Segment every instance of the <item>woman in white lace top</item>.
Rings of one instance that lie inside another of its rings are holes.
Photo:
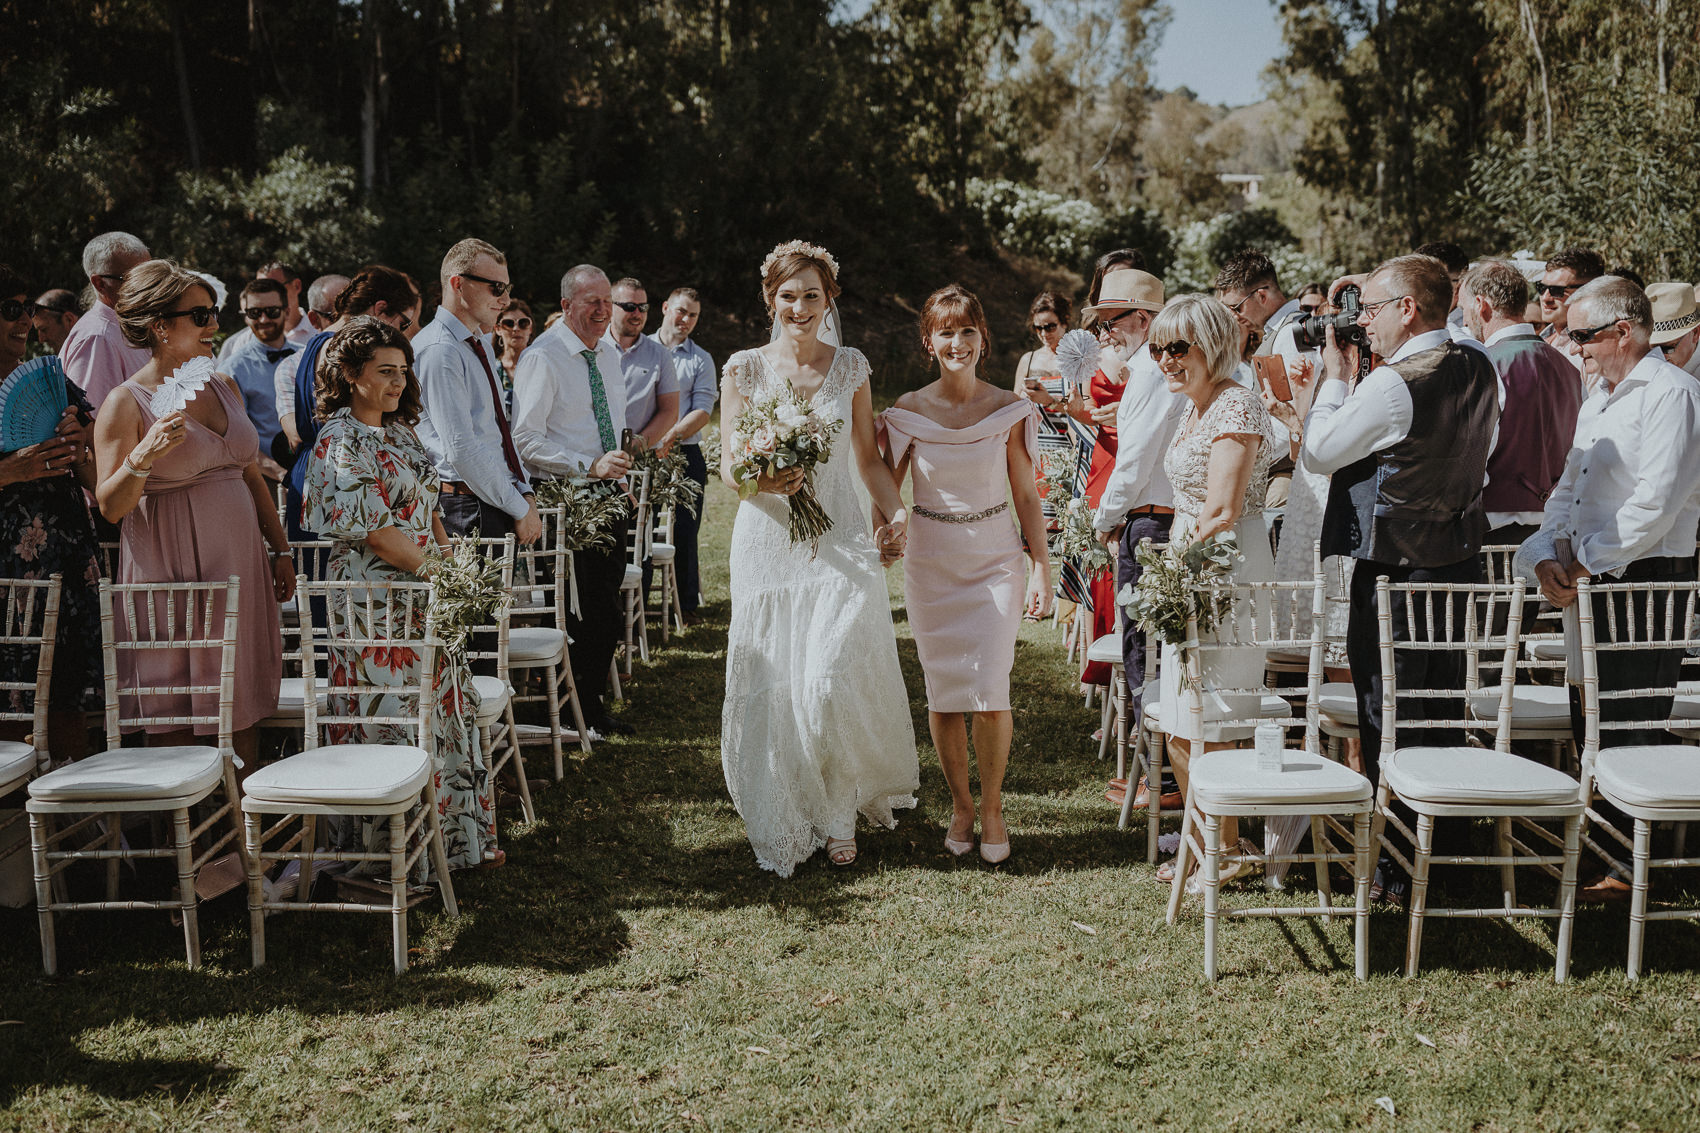
[[[1148,344],[1172,391],[1184,393],[1192,403],[1165,458],[1165,470],[1176,494],[1172,541],[1182,546],[1233,530],[1243,557],[1233,572],[1235,582],[1266,581],[1274,578],[1273,560],[1262,510],[1271,465],[1278,451],[1269,413],[1258,395],[1233,379],[1239,356],[1239,337],[1233,317],[1220,301],[1203,294],[1175,298],[1152,322]],[[1170,735],[1168,754],[1184,793],[1194,731],[1180,683],[1182,664],[1173,645],[1164,646],[1161,672],[1162,716]],[[1256,689],[1263,683],[1264,656],[1257,650],[1212,650],[1203,675],[1206,689]],[[1212,698],[1223,702],[1216,715],[1238,719],[1255,716],[1261,697],[1227,695]],[[1205,726],[1206,749],[1242,745],[1249,733],[1210,725],[1208,705]],[[1237,822],[1229,818],[1223,822],[1223,844],[1232,847],[1238,842]],[[1223,878],[1238,870],[1231,864]]]

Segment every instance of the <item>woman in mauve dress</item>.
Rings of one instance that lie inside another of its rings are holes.
[[[276,711],[282,667],[279,603],[293,596],[295,580],[289,545],[269,487],[258,468],[258,438],[235,382],[223,375],[212,377],[182,409],[156,417],[151,406],[156,391],[188,362],[212,356],[217,328],[215,298],[203,278],[165,259],[136,266],[127,276],[115,308],[127,342],[152,351],[151,361],[105,398],[97,419],[95,444],[100,475],[97,499],[104,518],[121,525],[120,583],[224,582],[233,575],[240,579],[233,723],[236,753],[252,768],[257,750],[257,724]],[[215,649],[120,654],[121,681],[153,685],[218,685],[219,657]],[[137,708],[148,715],[217,715],[217,694],[149,696]],[[192,733],[166,726],[149,726],[156,747],[196,743]],[[205,724],[193,730],[205,736],[217,730]]]
[[[979,817],[981,858],[994,864],[1009,858],[1010,840],[1002,809],[1001,788],[1012,739],[1010,676],[1024,600],[1023,535],[1042,581],[1043,606],[1048,606],[1052,592],[1044,522],[1034,478],[1038,425],[1035,409],[1012,393],[981,381],[976,374],[987,340],[985,317],[976,296],[956,284],[933,293],[922,311],[921,332],[925,348],[940,364],[940,379],[904,395],[879,418],[884,451],[899,484],[907,471],[914,470],[914,503],[905,560],[906,607],[925,675],[931,733],[952,797],[953,812],[945,847],[959,858],[973,848],[976,810],[969,777],[967,713],[973,715],[973,741],[982,784]],[[1021,535],[1010,515],[1011,498]]]

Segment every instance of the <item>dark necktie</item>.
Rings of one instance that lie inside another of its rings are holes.
[[[516,482],[524,482],[522,467],[512,440],[509,424],[502,407],[502,399],[484,347],[477,336],[469,336],[465,341],[479,359],[487,380],[492,400],[492,407],[502,440],[502,449],[508,466]]]
[[[266,352],[268,364],[275,365],[285,358],[295,353],[295,348],[291,347],[277,349],[267,349]]]

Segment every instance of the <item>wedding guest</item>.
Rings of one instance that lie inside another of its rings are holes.
[[[1653,311],[1654,329],[1649,342],[1663,351],[1666,361],[1683,369],[1692,376],[1700,376],[1700,306],[1697,306],[1695,289],[1685,282],[1661,282],[1652,284],[1645,290]]]
[[[283,288],[284,311],[283,318],[283,335],[290,348],[301,349],[315,332],[312,323],[306,319],[299,303],[303,283],[298,274],[281,262],[273,260],[263,265],[255,272],[254,280],[270,280]],[[247,345],[254,337],[253,329],[246,324],[223,342],[216,361],[221,372],[225,372],[231,358],[235,351]]]
[[[222,582],[234,575],[242,578],[233,722],[237,754],[251,765],[257,752],[256,724],[276,711],[281,671],[279,604],[294,595],[294,570],[287,537],[258,464],[258,437],[234,381],[215,375],[181,408],[155,414],[154,398],[183,365],[212,357],[217,326],[214,296],[201,277],[167,260],[150,260],[129,271],[115,309],[129,344],[150,351],[150,361],[101,406],[94,439],[102,476],[95,492],[105,518],[122,526],[120,582]],[[186,653],[125,653],[120,655],[123,681],[159,686],[217,683],[204,658]],[[142,699],[145,712],[162,715],[216,715],[216,698],[196,696],[192,711],[186,698],[162,695]],[[194,742],[187,732],[151,725],[152,741],[166,746]]]
[[[1015,370],[1014,393],[1040,408],[1036,477],[1044,478],[1047,466],[1066,470],[1071,479],[1076,462],[1075,445],[1067,411],[1069,396],[1055,353],[1072,317],[1072,303],[1067,295],[1048,290],[1040,292],[1030,304],[1030,328],[1039,345],[1021,357]],[[1053,594],[1041,592],[1037,559],[1030,556],[1029,582],[1024,603],[1027,621],[1037,620],[1039,607],[1050,607]],[[1055,504],[1041,486],[1041,504],[1048,530],[1057,530],[1061,522]]]
[[[649,307],[646,291],[639,281],[626,277],[613,285],[611,295],[615,311],[608,332],[608,339],[618,352],[626,391],[626,413],[624,425],[642,436],[649,447],[655,447],[679,419],[679,383],[666,349],[643,333]]]
[[[53,289],[40,294],[32,306],[31,323],[37,339],[48,352],[59,354],[71,329],[80,317],[81,309],[75,294],[65,289]]]
[[[1346,646],[1357,699],[1364,772],[1371,782],[1379,782],[1382,696],[1376,583],[1381,576],[1397,582],[1476,582],[1482,577],[1478,556],[1487,528],[1482,492],[1499,411],[1498,379],[1484,350],[1452,341],[1446,325],[1452,289],[1443,264],[1431,257],[1412,255],[1385,261],[1363,282],[1359,321],[1372,351],[1384,360],[1350,391],[1357,366],[1357,348],[1341,348],[1330,329],[1300,457],[1311,471],[1332,476],[1322,531],[1322,554],[1353,557]],[[1461,657],[1433,651],[1398,650],[1395,669],[1401,686],[1436,689],[1465,687]],[[1409,879],[1386,855],[1376,892],[1402,899]],[[1395,640],[1404,640],[1405,614],[1396,598],[1393,621]],[[1437,844],[1458,841],[1458,831],[1437,828]]]
[[[1276,266],[1262,251],[1247,249],[1233,255],[1219,271],[1214,283],[1217,298],[1226,305],[1241,327],[1244,340],[1242,354],[1247,360],[1256,355],[1278,355],[1290,374],[1302,364],[1305,356],[1294,344],[1293,327],[1301,316],[1298,298],[1288,299],[1280,287]],[[1291,436],[1281,420],[1276,419],[1276,436],[1289,444],[1278,446],[1270,476],[1265,508],[1282,509],[1288,504],[1296,461],[1289,456]],[[1240,371],[1240,379],[1258,393],[1250,367]]]
[[[107,232],[89,241],[82,254],[83,268],[96,300],[68,333],[59,354],[67,376],[83,390],[91,406],[98,412],[108,393],[148,363],[149,352],[131,346],[122,331],[114,307],[128,271],[151,258],[148,249],[140,240],[126,232]]]
[[[976,813],[969,768],[967,713],[973,716],[973,744],[982,794],[978,812],[981,858],[994,864],[1009,858],[1011,843],[1000,796],[1013,734],[1009,681],[1021,617],[1024,576],[1022,537],[1031,548],[1049,595],[1049,564],[1034,472],[1038,414],[1028,402],[977,377],[989,336],[980,302],[970,291],[954,284],[930,295],[919,320],[923,347],[940,368],[937,380],[902,396],[878,418],[883,452],[898,487],[913,469],[916,522],[905,553],[905,605],[925,676],[930,731],[952,798],[953,813],[943,841],[949,853],[961,858],[974,848]],[[1020,535],[1009,514],[1011,496]]]
[[[1605,262],[1598,253],[1589,249],[1574,248],[1561,251],[1547,260],[1541,278],[1535,289],[1546,328],[1542,335],[1543,339],[1566,355],[1578,371],[1584,375],[1584,382],[1590,390],[1593,386],[1587,382],[1583,361],[1577,346],[1565,332],[1567,307],[1571,295],[1584,284],[1605,274]]]
[[[1547,501],[1541,529],[1519,550],[1519,564],[1531,564],[1545,599],[1566,611],[1565,632],[1573,653],[1580,625],[1573,612],[1579,580],[1693,582],[1696,578],[1696,533],[1700,511],[1700,381],[1663,359],[1650,341],[1654,323],[1646,293],[1627,280],[1607,275],[1583,285],[1568,299],[1565,332],[1578,347],[1595,385],[1577,420],[1575,439],[1561,477]],[[1676,685],[1683,657],[1680,650],[1615,650],[1597,675],[1601,693]],[[1670,697],[1601,697],[1600,718],[1609,721],[1663,720],[1671,715]],[[1644,610],[1630,616],[1625,601],[1594,597],[1593,617],[1600,640],[1614,639],[1621,627],[1640,626]],[[1608,745],[1669,743],[1660,729],[1604,731],[1601,742]],[[1624,877],[1607,876],[1584,887],[1583,900],[1622,898],[1631,887]],[[1579,699],[1573,690],[1571,714],[1576,737],[1583,735]],[[1655,596],[1652,617],[1665,618],[1664,596]]]
[[[1273,558],[1262,513],[1269,471],[1279,443],[1261,397],[1232,379],[1243,348],[1243,330],[1227,305],[1206,295],[1189,295],[1172,301],[1152,323],[1147,351],[1157,362],[1171,392],[1184,395],[1189,406],[1164,457],[1164,471],[1174,492],[1175,510],[1172,538],[1186,546],[1232,532],[1241,557],[1230,573],[1233,583],[1268,581],[1274,577]],[[1183,664],[1175,644],[1164,644],[1160,675],[1163,718],[1169,730],[1168,755],[1184,797],[1194,739],[1203,739],[1205,751],[1244,745],[1246,733],[1233,733],[1205,718],[1203,735],[1198,737],[1181,685]],[[1265,659],[1260,649],[1213,650],[1203,672],[1206,686],[1222,689],[1250,689],[1262,686]],[[1256,715],[1258,696],[1228,693],[1216,697],[1227,701],[1226,713],[1241,718]],[[1237,819],[1222,822],[1222,845],[1235,848],[1239,843]],[[1237,876],[1242,867],[1236,858],[1221,874],[1226,878]],[[1159,881],[1173,880],[1173,862],[1158,872]]]
[[[308,289],[308,302],[305,316],[309,324],[315,332],[324,330],[337,320],[336,299],[350,283],[349,277],[334,272],[316,277]]]
[[[282,284],[267,278],[258,278],[246,284],[239,298],[240,309],[250,332],[248,339],[225,359],[221,369],[234,379],[243,396],[249,419],[259,437],[261,471],[272,481],[280,483],[288,473],[272,456],[274,442],[281,431],[275,405],[275,373],[280,363],[298,351],[286,342],[284,322],[287,295]]]
[[[511,415],[513,379],[519,357],[531,342],[533,325],[532,310],[527,302],[511,298],[509,304],[499,317],[494,337],[495,369],[504,397],[504,407]]]
[[[1465,330],[1483,344],[1504,388],[1496,441],[1488,462],[1488,482],[1482,495],[1491,544],[1520,544],[1539,528],[1545,504],[1565,465],[1582,400],[1582,391],[1568,358],[1539,338],[1532,326],[1520,321],[1531,291],[1523,273],[1504,261],[1486,261],[1465,272],[1459,290]]]
[[[1320,282],[1311,282],[1303,285],[1298,289],[1294,296],[1298,304],[1298,315],[1306,318],[1316,315],[1325,304],[1327,299],[1327,291]]]
[[[701,600],[698,543],[707,483],[707,465],[701,449],[702,430],[708,425],[718,394],[718,377],[711,355],[691,338],[701,316],[701,300],[695,288],[676,288],[663,305],[663,321],[653,338],[666,348],[680,387],[681,417],[662,439],[661,448],[666,453],[677,443],[686,460],[687,476],[698,485],[698,510],[678,509],[674,517],[675,564],[684,619],[688,625],[701,621],[697,611]]]
[[[1445,266],[1452,288],[1452,304],[1447,321],[1448,331],[1455,341],[1464,341],[1469,337],[1460,296],[1461,283],[1464,275],[1470,268],[1469,258],[1458,244],[1448,241],[1437,241],[1423,244],[1413,249],[1412,254],[1427,255],[1439,260]]]
[[[521,544],[533,544],[541,537],[541,524],[528,477],[521,464],[492,364],[489,333],[506,307],[510,286],[506,256],[485,241],[469,238],[457,242],[444,257],[440,272],[442,299],[435,316],[414,341],[423,406],[418,432],[442,479],[444,527],[457,536],[476,529],[484,538],[499,538],[512,531]]]
[[[94,416],[80,388],[65,378],[68,406],[52,438],[0,455],[0,577],[26,579],[62,578],[48,718],[48,735],[42,737],[55,762],[79,758],[87,753],[87,734],[83,713],[105,703],[97,584],[101,575],[99,551],[83,492],[95,486],[95,459],[88,437]],[[25,359],[33,317],[25,281],[7,265],[0,264],[0,381],[9,376]],[[0,645],[0,681],[34,684],[36,673],[34,650]],[[30,726],[0,725],[0,738],[21,742]],[[6,693],[12,710],[33,708],[32,702],[16,693]]]
[[[411,370],[413,351],[399,328],[370,316],[355,316],[330,338],[318,367],[317,413],[321,427],[306,464],[306,524],[334,543],[326,574],[331,581],[423,581],[427,551],[447,546],[448,538],[437,509],[439,479],[434,465],[413,429],[420,411],[419,388]],[[497,848],[490,782],[475,721],[478,698],[464,653],[439,648],[432,677],[433,709],[431,717],[443,834],[450,869],[501,865],[506,855]],[[398,686],[419,680],[416,658],[398,664],[382,650],[366,649],[356,656],[333,645],[337,637],[373,637],[363,609],[331,603],[331,685]],[[412,744],[411,728],[401,725],[366,725],[363,736],[340,738],[338,742]],[[367,850],[387,851],[387,825],[377,822],[366,827]],[[394,714],[408,713],[395,697]]]
[[[606,332],[614,310],[607,275],[594,265],[578,265],[564,274],[561,284],[563,318],[528,347],[516,370],[514,440],[529,470],[540,478],[579,475],[619,481],[631,470],[631,460],[620,444],[619,428],[627,420],[624,382],[617,349]],[[620,589],[625,573],[629,520],[614,529],[612,546],[576,550],[573,562],[581,612],[568,618],[574,676],[587,725],[604,734],[631,734],[632,726],[608,713],[604,701],[610,665],[624,628]]]
[[[1146,262],[1142,250],[1131,248],[1120,248],[1102,254],[1095,260],[1093,275],[1089,284],[1082,317],[1082,328],[1093,330],[1092,319],[1089,309],[1099,301],[1101,287],[1105,276],[1112,271],[1126,269],[1145,270]]]
[[[318,359],[332,336],[356,316],[371,316],[404,334],[417,324],[422,304],[417,286],[408,274],[379,264],[362,268],[336,298],[333,311],[334,320],[310,340],[300,351],[282,360],[275,371],[273,397],[283,442],[273,456],[288,467],[286,513],[288,529],[292,540],[314,539],[318,536],[301,526],[301,520],[307,457],[318,432],[316,375]]]

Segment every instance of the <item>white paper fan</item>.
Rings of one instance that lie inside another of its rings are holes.
[[[1070,387],[1084,388],[1098,368],[1101,348],[1099,343],[1092,333],[1083,329],[1075,329],[1063,335],[1055,351],[1060,372]]]
[[[151,411],[156,418],[183,409],[216,374],[213,358],[202,356],[190,360],[165,379],[153,395],[150,406]]]

